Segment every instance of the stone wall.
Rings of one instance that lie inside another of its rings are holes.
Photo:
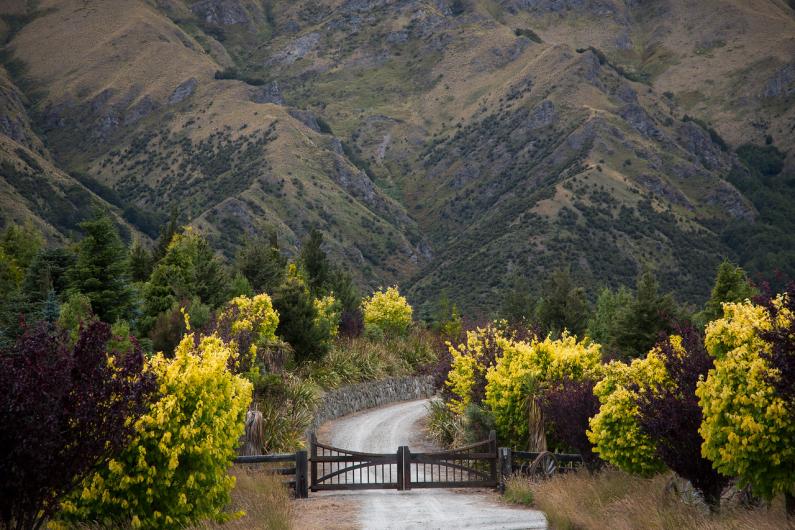
[[[342,387],[325,393],[321,398],[309,430],[315,430],[325,422],[355,412],[384,405],[389,403],[431,397],[435,392],[432,376],[418,376],[414,377],[397,377]]]

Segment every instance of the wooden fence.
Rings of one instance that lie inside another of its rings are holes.
[[[298,451],[294,453],[280,454],[239,456],[235,458],[234,464],[243,464],[284,463],[289,466],[268,469],[269,471],[279,475],[290,477],[283,481],[293,489],[297,498],[308,498],[308,464],[307,451]]]

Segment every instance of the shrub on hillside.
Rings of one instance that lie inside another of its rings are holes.
[[[81,328],[75,344],[66,332],[43,323],[25,332],[11,348],[0,353],[0,448],[0,525],[9,528],[38,528],[57,511],[60,500],[97,466],[104,465],[124,448],[134,431],[132,426],[146,410],[156,389],[154,377],[143,369],[144,359],[139,347],[122,353],[108,349],[112,329],[106,323],[93,322]]]
[[[413,311],[406,298],[400,295],[397,287],[390,287],[385,290],[374,292],[371,297],[362,301],[362,307],[365,329],[365,333],[382,332],[387,335],[403,335],[411,324]]]
[[[64,519],[74,521],[95,521],[106,524],[148,528],[180,528],[203,519],[223,521],[232,515],[223,511],[235,481],[227,473],[235,457],[244,425],[244,416],[251,400],[251,383],[227,370],[228,357],[235,353],[216,336],[206,337],[195,343],[193,335],[186,335],[177,348],[173,360],[157,355],[151,360],[151,371],[156,374],[162,396],[143,416],[133,423],[135,436],[122,452],[85,480],[80,488],[62,505]]]

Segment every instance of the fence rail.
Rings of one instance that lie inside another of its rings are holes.
[[[294,453],[262,455],[249,455],[235,457],[234,464],[293,463],[291,467],[281,467],[268,470],[281,476],[292,476],[293,478],[283,482],[294,489],[296,498],[308,498],[308,464],[307,451],[298,451]]]

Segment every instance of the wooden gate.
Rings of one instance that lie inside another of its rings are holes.
[[[405,462],[407,468],[404,472],[405,482],[405,489],[420,488],[498,487],[497,465],[498,455],[497,450],[496,435],[493,430],[487,440],[447,451],[418,453],[410,453],[407,448]]]
[[[403,489],[403,466],[399,465],[400,451],[389,454],[359,452],[335,447],[318,442],[314,433],[310,433],[310,461],[311,491],[337,490],[378,489]]]
[[[405,490],[419,488],[498,487],[496,436],[493,430],[488,440],[448,451],[412,453],[407,446],[400,446],[395,453],[370,453],[354,451],[319,443],[314,433],[310,433],[310,449],[311,491],[334,490],[389,489]]]

